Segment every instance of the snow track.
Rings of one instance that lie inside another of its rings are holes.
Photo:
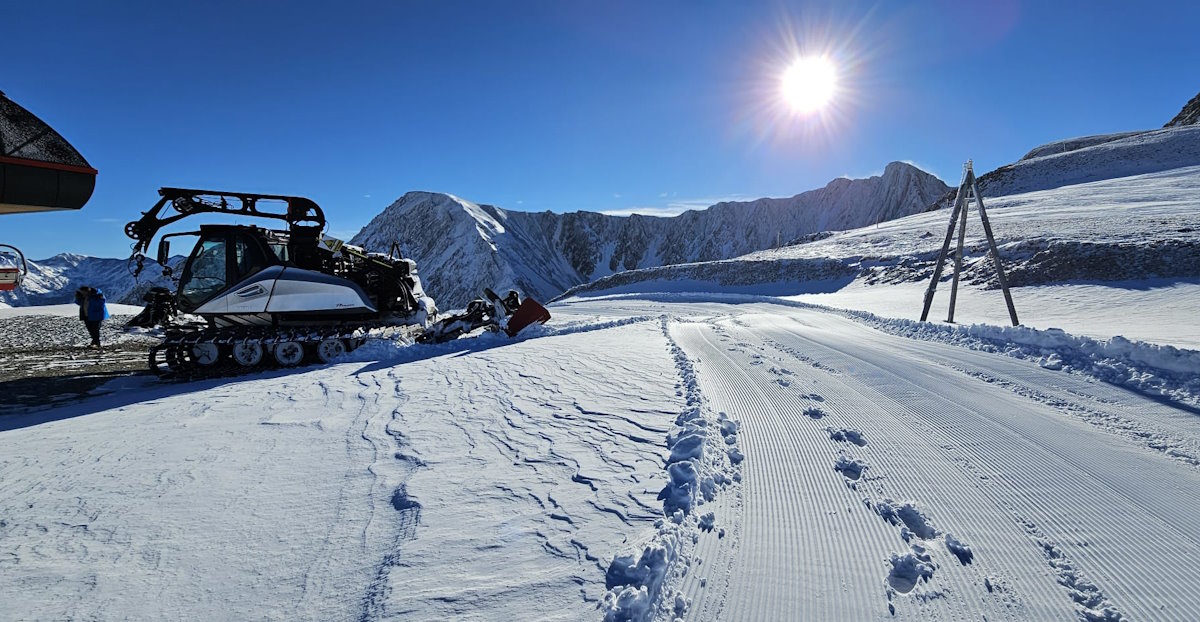
[[[939,619],[964,614],[991,619],[1115,619],[1120,613],[1135,619],[1193,619],[1200,536],[1198,471],[1189,460],[1162,450],[1162,443],[1175,443],[1191,451],[1200,425],[1193,414],[1109,386],[994,355],[880,334],[834,314],[788,311],[764,305],[755,310],[742,305],[735,319],[683,325],[677,338],[698,364],[701,389],[714,406],[743,421],[741,439],[746,456],[740,540],[722,567],[729,585],[728,604],[696,619],[734,616],[740,619],[851,619],[892,618]],[[846,427],[860,432],[861,446],[831,438]]]
[[[401,349],[363,347],[355,361],[300,371],[163,386],[128,378],[123,389],[61,408],[0,417],[0,587],[5,615],[17,619],[83,619],[630,620],[1195,620],[1200,614],[1200,417],[1194,407],[1012,357],[880,332],[845,314],[752,300],[712,302],[626,299],[572,301],[554,307],[555,323],[514,341],[495,336]]]

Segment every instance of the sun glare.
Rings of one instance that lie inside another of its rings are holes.
[[[796,113],[809,114],[822,110],[833,98],[837,90],[837,71],[832,62],[823,55],[797,59],[784,72],[781,80],[782,96]]]

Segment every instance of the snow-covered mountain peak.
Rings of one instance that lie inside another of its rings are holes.
[[[55,255],[47,259],[41,261],[40,263],[51,266],[60,267],[71,267],[76,266],[90,257],[77,253],[63,252]]]
[[[501,223],[480,205],[453,195],[447,194],[446,196],[463,209],[465,213],[475,220],[478,225],[481,234],[486,238],[490,240],[493,235],[503,234],[506,231]],[[495,208],[491,209],[500,211]]]
[[[487,286],[497,290],[512,288],[545,300],[572,286],[619,271],[644,267],[727,258],[774,247],[813,232],[846,229],[923,211],[950,189],[939,179],[905,162],[892,162],[881,175],[863,179],[837,179],[822,188],[787,198],[723,203],[670,218],[622,217],[583,211],[568,213],[506,211],[494,206],[479,204],[446,193],[408,192],[371,221],[351,242],[384,253],[397,242],[406,255],[416,260],[428,290],[445,308],[463,305]]]

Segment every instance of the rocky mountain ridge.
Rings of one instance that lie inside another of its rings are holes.
[[[1194,125],[1200,123],[1200,92],[1188,102],[1187,102],[1178,114],[1170,121],[1164,125],[1164,128],[1190,125]]]
[[[445,193],[408,192],[377,216],[350,241],[354,244],[385,253],[397,242],[406,255],[416,260],[427,290],[443,308],[462,306],[484,288],[513,289],[546,300],[571,287],[624,270],[730,258],[783,245],[803,236],[826,231],[851,229],[921,212],[949,189],[941,180],[911,165],[894,161],[878,176],[862,179],[837,178],[824,187],[787,198],[764,198],[746,202],[725,202],[672,217],[612,216],[594,212],[553,213],[509,211],[494,206],[477,204]]]

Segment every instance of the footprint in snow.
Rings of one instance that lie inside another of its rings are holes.
[[[867,443],[861,432],[855,429],[843,428],[835,429],[827,426],[826,430],[829,434],[831,440],[839,442],[845,442],[852,443],[860,447],[865,446]]]
[[[974,554],[970,547],[957,539],[953,536],[947,533],[944,539],[948,549],[959,561],[964,566],[972,563]]]
[[[806,407],[802,412],[802,414],[815,420],[818,420],[826,416],[826,414],[822,409],[815,407]]]
[[[833,468],[844,476],[847,486],[852,489],[856,488],[858,480],[862,477],[863,473],[868,467],[866,463],[860,460],[851,458],[844,454],[840,454]]]
[[[935,568],[923,547],[915,545],[912,551],[904,554],[893,554],[889,560],[891,566],[887,579],[889,586],[898,593],[909,593],[916,587],[919,582],[928,582],[933,576]]]
[[[927,540],[937,537],[939,533],[926,516],[916,508],[912,502],[897,502],[890,499],[885,499],[880,502],[872,504],[868,499],[863,502],[888,523],[901,528],[901,534],[905,541],[911,540],[913,536],[923,540]]]

